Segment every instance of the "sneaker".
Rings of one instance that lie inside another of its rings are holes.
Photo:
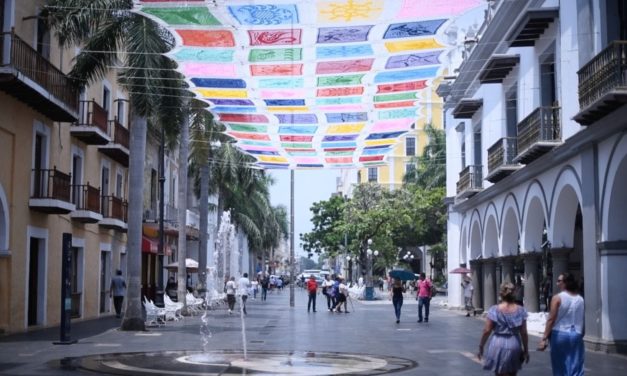
[[[232,314],[232,310],[230,309],[228,310],[229,314]]]
[[[351,313],[348,311],[344,311],[344,313]]]
[[[397,319],[396,322],[398,325],[400,322],[400,320]]]
[[[470,313],[468,313],[464,316],[466,317],[470,317]]]
[[[419,323],[423,323],[421,322],[424,320],[420,319],[416,321]]]
[[[425,323],[429,321],[428,318],[425,318],[424,322],[425,320]]]

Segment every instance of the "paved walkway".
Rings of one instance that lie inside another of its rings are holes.
[[[415,368],[396,373],[402,375],[490,375],[482,370],[475,356],[483,324],[482,319],[464,317],[462,312],[439,308],[433,304],[429,323],[417,323],[417,304],[408,301],[403,310],[400,324],[396,325],[391,302],[360,302],[353,299],[348,314],[327,312],[324,296],[318,295],[318,313],[306,313],[307,294],[302,290],[296,290],[296,308],[289,308],[289,289],[278,293],[268,294],[268,301],[249,300],[246,321],[248,350],[286,351],[337,352],[406,358],[417,363]],[[52,341],[58,338],[58,329],[0,338],[0,375],[76,375],[91,374],[84,371],[69,371],[58,368],[58,359],[96,354],[154,351],[197,350],[201,348],[199,331],[200,317],[190,317],[178,322],[170,322],[165,326],[140,333],[122,332],[113,327],[116,319],[106,318],[78,324],[73,327],[73,338],[79,338],[79,343],[71,345],[53,345]],[[241,322],[238,315],[229,315],[225,309],[210,312],[210,328],[212,335],[208,348],[216,350],[242,350]],[[590,375],[612,375],[627,374],[627,357],[588,352],[586,356],[586,373]],[[531,363],[523,367],[522,375],[550,375],[549,353],[531,351]],[[530,348],[535,349],[539,339],[533,336],[530,340]]]

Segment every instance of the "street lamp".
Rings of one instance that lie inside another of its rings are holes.
[[[367,239],[368,248],[366,249],[367,263],[366,285],[365,290],[365,300],[374,300],[373,274],[373,256],[376,257],[380,254],[377,250],[373,251],[370,247],[372,243],[372,239]]]

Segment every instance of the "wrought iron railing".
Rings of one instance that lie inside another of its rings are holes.
[[[72,185],[72,203],[74,203],[76,207],[76,210],[86,210],[98,213],[100,212],[100,190],[87,184],[85,185]]]
[[[17,36],[14,31],[2,33],[2,47],[6,42],[10,43],[9,56],[4,56],[4,48],[0,48],[0,64],[3,66],[10,65],[18,71],[41,86],[55,97],[61,100],[72,110],[78,111],[78,97],[79,89],[62,71],[57,68],[47,59],[39,53],[27,43]]]
[[[599,99],[605,94],[617,88],[627,89],[627,41],[613,41],[603,50],[578,71],[579,87],[578,86],[580,108],[584,108],[590,105]]]
[[[459,179],[457,183],[457,193],[459,194],[469,190],[478,190],[482,189],[482,166],[473,165],[469,165],[464,168],[459,174]]]
[[[517,125],[517,130],[518,134],[517,145],[518,152],[524,152],[534,144],[541,142],[549,142],[561,140],[560,111],[560,107],[538,107]]]
[[[517,141],[515,137],[504,137],[499,140],[488,149],[488,172],[490,173],[496,170],[496,169],[505,165],[514,165],[513,159],[517,156]]]
[[[41,199],[55,199],[67,202],[71,202],[71,175],[58,171],[55,166],[53,169],[33,169],[32,171],[33,185],[32,198]]]
[[[100,129],[106,134],[108,134],[108,115],[107,111],[95,102],[95,100],[90,100],[86,101],[80,101],[80,115],[79,120],[75,124],[79,126],[94,126]]]
[[[116,120],[111,120],[111,127],[113,134],[113,142],[117,144],[121,145],[128,149],[129,147],[129,131],[120,123]]]
[[[127,209],[128,205],[126,201],[121,198],[113,196],[102,196],[102,214],[104,218],[111,218],[127,222]]]

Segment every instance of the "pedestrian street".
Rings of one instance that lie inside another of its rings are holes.
[[[208,312],[208,355],[201,355],[200,316],[187,317],[177,322],[167,322],[165,326],[151,328],[146,332],[124,332],[117,330],[117,320],[109,317],[76,326],[71,335],[79,342],[71,345],[53,345],[59,333],[53,329],[28,334],[4,337],[0,343],[0,375],[84,375],[96,370],[100,374],[145,375],[168,374],[190,375],[235,374],[299,375],[384,374],[394,371],[398,375],[486,375],[475,356],[484,320],[479,317],[465,317],[463,312],[440,307],[443,297],[433,298],[429,323],[417,323],[417,303],[406,294],[400,322],[396,325],[392,303],[387,300],[363,302],[352,297],[348,302],[349,313],[332,313],[327,310],[323,294],[318,294],[316,312],[306,313],[307,292],[299,288],[295,291],[295,308],[289,308],[289,289],[269,293],[266,302],[250,299],[247,304],[248,312],[245,320],[248,361],[244,360],[240,314],[229,315],[225,306]],[[586,373],[590,375],[618,375],[627,372],[627,357],[586,352]],[[538,335],[530,335],[531,362],[523,367],[521,375],[550,375],[549,353],[534,352],[539,342]]]

